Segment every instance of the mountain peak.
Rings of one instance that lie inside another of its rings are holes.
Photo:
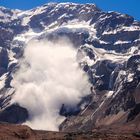
[[[106,126],[110,127],[112,124],[120,128],[124,124],[130,128],[127,123],[137,125],[140,112],[140,101],[139,97],[140,89],[140,26],[139,22],[135,21],[133,17],[115,12],[105,12],[96,7],[94,4],[62,3],[48,3],[44,5],[30,10],[15,12],[13,10],[7,11],[6,8],[0,8],[5,12],[1,12],[0,21],[0,94],[0,106],[2,110],[0,113],[0,120],[10,122],[14,120],[14,122],[24,122],[26,119],[30,125],[34,126],[34,120],[40,120],[35,124],[40,124],[40,129],[46,128],[50,129],[49,124],[49,120],[55,127],[60,126],[61,130],[88,130],[92,131],[95,127]],[[28,120],[27,114],[32,116],[33,120]],[[6,117],[8,113],[12,115],[10,117]],[[75,68],[81,71],[75,72]],[[16,108],[13,108],[13,104],[16,104]],[[61,123],[64,118],[66,119],[61,125]],[[20,115],[25,116],[24,120]],[[84,84],[85,80],[89,84]],[[53,112],[56,114],[48,114],[47,114]],[[16,112],[17,108],[20,112]],[[73,101],[74,97],[77,99]],[[87,78],[81,77],[81,75]],[[56,120],[62,120],[59,122]],[[79,74],[81,74],[79,79]]]

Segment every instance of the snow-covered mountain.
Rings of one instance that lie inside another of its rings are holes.
[[[1,109],[0,116],[0,121],[4,121],[12,123],[22,123],[28,120],[29,114],[28,109],[16,104],[12,104],[11,101],[16,91],[11,83],[14,79],[14,74],[19,68],[20,61],[24,56],[24,50],[29,42],[32,40],[48,40],[53,42],[62,38],[67,37],[73,45],[77,51],[77,61],[82,69],[87,73],[91,84],[90,91],[90,95],[83,97],[77,105],[76,109],[70,107],[63,104],[60,110],[60,114],[66,117],[65,121],[60,125],[60,129],[64,131],[67,130],[91,130],[98,127],[105,126],[111,126],[115,127],[124,125],[124,127],[132,127],[129,129],[140,129],[140,124],[138,124],[140,117],[140,22],[134,20],[134,18],[128,15],[122,14],[115,12],[105,12],[101,10],[93,4],[57,3],[50,3],[27,11],[13,10],[2,7],[0,7],[0,105]]]

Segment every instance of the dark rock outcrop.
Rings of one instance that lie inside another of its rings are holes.
[[[17,124],[25,122],[28,118],[29,116],[27,109],[26,109],[22,107],[17,104],[12,104],[14,105],[11,105],[6,108],[2,111],[0,113],[0,121],[5,122],[11,123],[15,123]]]

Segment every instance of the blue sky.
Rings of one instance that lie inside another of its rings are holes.
[[[22,10],[28,9],[35,8],[33,7],[39,6],[46,3],[51,2],[68,2],[85,3],[94,3],[101,9],[105,11],[115,11],[131,15],[132,16],[136,19],[140,21],[140,0],[0,0],[0,6],[3,6],[16,9],[24,9]]]

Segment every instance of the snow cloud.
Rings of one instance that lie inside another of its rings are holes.
[[[55,42],[45,41],[33,41],[29,42],[25,49],[24,58],[20,62],[20,66],[19,70],[15,73],[14,78],[11,85],[15,88],[16,92],[13,98],[12,103],[18,103],[29,111],[30,119],[25,123],[33,128],[37,129],[54,130],[58,130],[59,125],[65,118],[59,114],[60,109],[63,104],[70,106],[76,106],[80,102],[81,98],[89,94],[90,84],[89,84],[87,75],[80,69],[78,64],[76,60],[76,55],[77,51],[76,51],[71,43],[66,39],[61,39]]]

